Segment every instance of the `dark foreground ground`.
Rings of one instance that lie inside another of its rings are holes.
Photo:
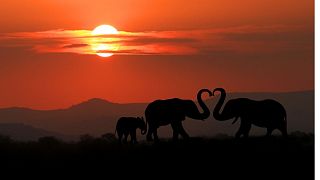
[[[16,142],[4,137],[0,137],[0,163],[3,169],[13,169],[18,172],[21,170],[28,170],[36,172],[41,170],[54,172],[65,171],[78,173],[91,170],[102,172],[109,175],[120,172],[119,176],[131,176],[137,178],[145,179],[146,174],[151,173],[155,177],[159,177],[168,175],[169,180],[171,175],[177,175],[184,177],[191,175],[195,175],[200,177],[196,179],[230,179],[231,177],[244,179],[314,179],[314,138],[313,134],[296,134],[291,134],[287,140],[280,137],[272,137],[268,139],[261,137],[252,137],[246,140],[242,140],[236,141],[232,138],[227,137],[213,138],[192,138],[188,141],[182,141],[174,142],[164,139],[159,143],[156,144],[144,142],[134,145],[119,145],[114,137],[111,136],[102,138],[82,137],[81,141],[76,143],[65,143],[49,137],[40,139],[38,142]],[[150,177],[146,179],[154,179]]]

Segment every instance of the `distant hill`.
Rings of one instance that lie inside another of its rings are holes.
[[[68,135],[77,136],[88,133],[94,135],[100,135],[107,132],[114,132],[115,123],[119,116],[141,116],[146,104],[119,104],[113,103],[100,99],[96,98],[74,105],[67,109],[51,110],[35,110],[17,107],[0,109],[0,123],[21,123],[50,131]]]
[[[67,136],[61,134],[48,131],[39,128],[35,128],[29,125],[22,124],[16,123],[1,123],[0,126],[0,135],[8,136],[13,139],[15,140],[24,141],[36,141],[41,137],[49,136],[53,136],[59,139],[67,140],[71,140],[75,139],[75,137]]]
[[[0,123],[16,123],[28,125],[48,131],[74,136],[78,136],[82,134],[90,134],[97,136],[109,132],[113,133],[117,119],[122,116],[144,116],[144,111],[147,105],[146,103],[142,103],[122,104],[114,103],[101,99],[94,98],[79,104],[74,105],[67,109],[49,110],[34,110],[26,108],[21,108],[17,107],[0,109]],[[304,92],[276,93],[237,93],[227,94],[227,98],[247,97],[258,100],[261,99],[274,99],[283,104],[287,111],[288,117],[288,128],[289,132],[295,131],[314,132],[314,91],[306,91]],[[224,134],[233,135],[239,127],[239,124],[232,125],[230,121],[221,122],[214,120],[212,116],[205,121],[185,120],[184,127],[191,136],[212,136],[223,133]],[[169,126],[158,129],[161,137],[168,137],[173,135]],[[206,103],[212,111],[219,97],[217,96],[207,100]],[[265,129],[252,127],[251,134],[258,134],[265,133]]]

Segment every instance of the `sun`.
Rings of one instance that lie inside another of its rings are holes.
[[[114,51],[118,50],[119,46],[118,44],[112,43],[114,42],[116,38],[100,36],[103,35],[114,35],[119,34],[118,30],[114,27],[110,25],[101,25],[99,26],[98,26],[91,32],[92,36],[98,36],[93,38],[93,42],[91,43],[92,49],[98,56],[103,57],[109,57],[113,55],[113,53],[107,52],[105,51]]]
[[[99,25],[101,26],[97,26],[92,32],[92,35],[101,35],[114,34],[118,34],[118,30],[112,26],[110,25]]]

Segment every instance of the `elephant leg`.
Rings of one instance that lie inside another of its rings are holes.
[[[118,140],[120,144],[122,143],[122,139],[123,133],[118,131]]]
[[[184,129],[181,120],[178,124],[178,131],[181,135],[183,138],[184,139],[189,139],[189,136]]]
[[[157,131],[157,127],[149,124],[149,129],[147,133],[147,141],[152,141],[153,139],[154,137],[154,141],[156,142],[159,141],[158,138]],[[153,137],[152,139],[152,134],[153,136]]]
[[[154,139],[155,142],[159,142],[159,139],[157,133],[157,129],[158,128],[154,129],[153,133]]]
[[[246,124],[244,127],[243,134],[245,139],[246,138],[247,140],[249,133],[249,132],[251,128],[251,124]]]
[[[235,136],[236,139],[239,139],[242,133],[241,130],[241,129],[240,127]]]
[[[275,128],[267,128],[267,132],[266,137],[270,137],[274,129]]]
[[[239,139],[242,134],[243,134],[245,138],[247,138],[250,130],[251,128],[251,124],[249,123],[245,123],[242,121],[239,129],[236,134],[236,139]]]
[[[147,141],[152,141],[153,140],[152,135],[154,131],[154,127],[149,125],[149,129],[147,133],[147,138],[146,136]]]
[[[173,132],[173,139],[174,141],[178,140],[179,132],[178,124],[176,123],[171,123],[171,125]]]
[[[124,143],[127,144],[127,140],[128,138],[129,132],[125,132],[124,135]]]
[[[134,130],[133,129],[130,133],[131,139],[131,143],[133,144],[137,143],[136,135],[136,131]]]
[[[288,134],[287,133],[287,126],[285,125],[281,126],[283,127],[278,128],[282,134],[283,137],[287,138]]]
[[[239,139],[240,137],[243,133],[243,127],[242,124],[236,133],[235,137],[237,138],[235,139]]]

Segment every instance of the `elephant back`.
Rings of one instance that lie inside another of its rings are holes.
[[[161,123],[158,125],[163,125],[168,124],[174,121],[180,120],[184,120],[185,119],[185,115],[184,115],[182,106],[183,100],[176,98],[172,98],[174,99],[158,100],[154,101],[150,103],[147,107],[145,111],[145,115],[148,123],[156,122]]]

